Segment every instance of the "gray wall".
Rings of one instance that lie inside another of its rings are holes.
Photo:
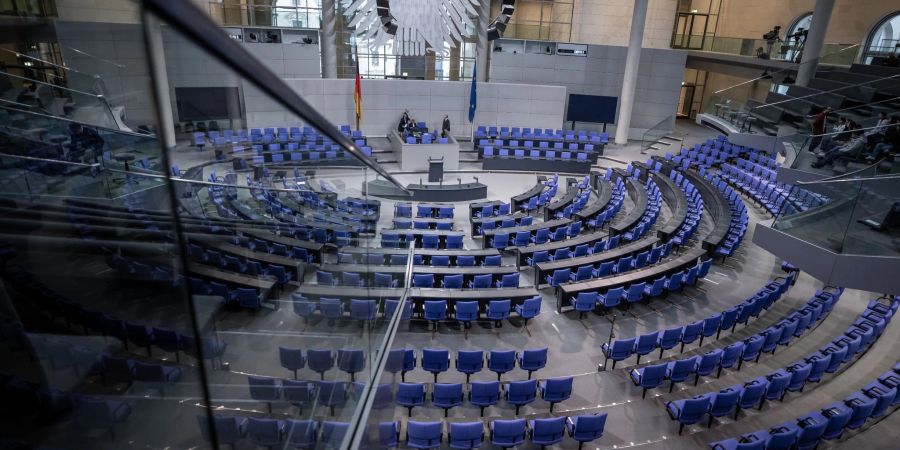
[[[438,129],[444,114],[449,115],[454,135],[469,137],[471,132],[468,115],[471,82],[405,80],[382,80],[362,79],[363,115],[360,127],[366,135],[383,136],[395,128],[404,109],[408,109],[415,120],[427,122],[429,128]],[[475,125],[499,123],[535,127],[561,127],[566,88],[555,86],[524,86],[517,84],[493,83],[478,83],[478,105]],[[323,115],[335,124],[355,124],[354,90],[354,79],[287,79],[286,82]],[[271,126],[294,125],[298,122],[273,101],[252,89],[245,89],[245,98],[250,126]]]
[[[495,82],[542,84],[564,86],[569,94],[601,95],[619,97],[621,93],[627,47],[589,44],[588,57],[538,54],[494,52],[491,56],[490,81]],[[644,48],[642,52],[630,134],[630,138],[639,140],[641,133],[675,113],[678,101],[686,60],[686,52],[676,50]],[[578,129],[597,128],[584,124],[578,124]],[[606,128],[611,132],[615,130],[615,126]]]
[[[150,92],[150,81],[141,26],[137,24],[120,24],[58,21],[56,25],[58,39],[61,45],[64,60],[68,66],[87,73],[100,74],[109,92],[110,104],[125,105],[126,122],[131,126],[156,123]],[[175,87],[228,86],[238,86],[245,90],[245,82],[198,47],[170,29],[164,27],[163,32],[167,70],[176,123],[178,119],[174,91]],[[319,45],[287,43],[277,44],[243,43],[244,47],[259,58],[261,62],[282,78],[307,77],[320,77]],[[119,67],[76,52],[73,48],[123,66]]]

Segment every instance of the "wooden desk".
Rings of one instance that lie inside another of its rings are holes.
[[[510,206],[511,204],[511,211],[518,211],[520,206],[523,204],[527,204],[530,198],[540,195],[543,191],[547,180],[546,176],[541,175],[537,177],[537,181],[535,185],[527,191],[521,194],[511,197]]]
[[[610,231],[610,235],[618,235],[623,233],[637,224],[641,219],[647,208],[649,199],[648,194],[644,186],[636,182],[632,179],[624,176],[624,172],[620,172],[620,176],[626,179],[626,188],[633,200],[634,206],[628,214],[617,220],[609,226]],[[613,169],[618,172],[621,169]]]
[[[667,222],[658,228],[657,235],[664,240],[667,240],[674,235],[684,222],[686,218],[688,210],[688,202],[683,191],[675,183],[675,181],[666,176],[651,172],[651,176],[659,188],[665,202],[669,205],[672,215]]]
[[[531,245],[523,247],[513,247],[517,255],[517,265],[521,267],[527,264],[527,258],[532,257],[536,252],[543,251],[553,252],[558,249],[568,247],[573,248],[580,245],[587,244],[592,245],[597,241],[604,239],[608,237],[608,233],[597,230],[589,233],[582,233],[575,237],[569,239],[558,241],[547,242],[543,244]]]
[[[255,288],[259,291],[263,299],[268,298],[276,283],[274,280],[270,279],[247,275],[235,272],[229,272],[194,262],[188,262],[188,274],[196,275],[206,279],[221,282],[227,285],[232,286]]]
[[[515,266],[494,266],[484,267],[480,266],[462,267],[455,266],[449,267],[437,267],[422,265],[413,265],[413,274],[435,274],[435,285],[439,286],[444,277],[454,275],[463,275],[464,284],[473,280],[475,276],[488,274],[493,275],[493,281],[499,281],[503,275],[519,273],[519,269]],[[396,280],[402,280],[407,267],[400,265],[380,265],[352,264],[328,264],[320,266],[319,270],[334,273],[338,279],[341,272],[350,272],[359,274],[361,278],[372,281],[375,273],[389,274]]]
[[[478,301],[483,309],[491,300],[511,300],[513,304],[521,304],[525,299],[540,295],[534,287],[518,287],[520,288],[482,289],[475,289],[408,288],[409,297],[418,309],[426,300],[447,300],[448,308],[452,311],[457,301]],[[399,299],[407,289],[403,288],[365,288],[343,287],[337,289],[333,286],[329,286],[313,284],[306,284],[294,291],[310,299],[329,298],[337,298],[347,302],[353,299]]]
[[[549,221],[554,217],[556,212],[561,211],[566,207],[571,204],[580,192],[577,183],[578,183],[576,179],[571,177],[566,179],[566,191],[563,197],[547,205],[544,210],[544,217],[545,221]]]
[[[635,255],[640,252],[647,251],[659,242],[658,238],[649,236],[615,248],[611,250],[575,258],[571,258],[558,261],[551,261],[538,263],[534,267],[535,284],[542,284],[545,276],[552,275],[553,271],[560,269],[571,269],[574,274],[577,267],[590,264],[596,267],[601,263],[609,261],[614,261],[625,256]]]
[[[296,239],[292,237],[277,235],[267,230],[263,230],[246,228],[238,228],[236,231],[250,238],[260,239],[272,243],[277,243],[285,245],[289,247],[296,247],[304,249],[309,253],[313,253],[316,257],[318,261],[322,261],[322,255],[324,244],[310,241]]]
[[[487,256],[500,256],[500,252],[496,249],[424,249],[420,248],[415,250],[415,255],[421,255],[428,263],[431,257],[436,255],[449,256],[451,260],[451,264],[456,264],[456,258],[459,256],[474,256],[476,264],[480,264]],[[355,247],[343,247],[339,252],[355,255],[357,261],[362,261],[366,254],[376,254],[383,255],[388,262],[391,255],[408,255],[408,249],[390,248],[379,247],[377,248]]]
[[[560,226],[566,226],[570,224],[572,220],[565,218],[561,218],[548,221],[532,223],[531,225],[513,227],[496,230],[488,230],[484,232],[484,237],[482,241],[483,248],[487,248],[491,247],[492,241],[495,234],[502,233],[508,233],[511,239],[513,239],[518,231],[527,231],[533,234],[540,229],[547,228],[552,230]]]

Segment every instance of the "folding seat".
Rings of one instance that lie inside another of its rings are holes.
[[[279,353],[280,363],[283,368],[293,371],[294,379],[297,379],[297,371],[305,367],[306,362],[301,349],[293,349],[281,346],[279,346]]]
[[[495,322],[495,327],[502,327],[502,320],[505,320],[509,318],[511,307],[511,301],[507,299],[508,300],[493,300],[488,303],[487,318]]]
[[[541,448],[545,448],[545,446],[557,444],[563,440],[565,435],[566,417],[558,417],[554,418],[528,420],[529,432],[533,444],[541,446]]]
[[[526,419],[502,420],[497,419],[490,422],[491,440],[492,445],[505,449],[516,447],[524,443],[526,435]]]
[[[796,330],[797,330],[800,323],[800,318],[795,318],[783,324],[781,329],[781,333],[778,340],[778,345],[788,345],[793,337]],[[774,354],[774,347],[771,352]]]
[[[501,280],[497,281],[495,286],[498,288],[514,288],[519,286],[519,273],[512,274],[506,274],[502,276]]]
[[[774,354],[774,352],[783,333],[782,331],[784,327],[769,327],[764,333],[765,340],[761,349],[761,353],[768,353],[770,352]]]
[[[591,264],[577,267],[576,273],[570,275],[570,281],[581,281],[586,280],[591,278],[593,273],[594,268]]]
[[[222,416],[217,415],[213,417],[217,443],[221,444],[233,446],[239,441],[245,437],[248,419],[244,417]],[[208,442],[212,440],[209,427],[209,422],[207,416],[203,415],[198,415],[197,417],[203,438]]]
[[[629,305],[632,303],[636,303],[642,300],[644,291],[646,288],[646,282],[641,282],[630,285],[627,290],[625,299]]]
[[[423,302],[423,318],[431,323],[433,329],[437,329],[438,322],[446,319],[447,304],[447,300],[432,300]]]
[[[410,420],[407,424],[407,446],[412,448],[421,450],[437,448],[440,447],[442,439],[442,421],[428,422],[419,422]]]
[[[460,301],[455,304],[455,319],[463,323],[466,329],[470,326],[471,322],[478,319],[479,311],[479,303],[476,301]]]
[[[323,349],[309,349],[307,353],[307,364],[310,369],[320,374],[320,378],[324,381],[324,373],[329,370],[334,366],[334,355],[331,350]]]
[[[648,389],[656,388],[666,380],[667,366],[669,366],[665,363],[656,365],[652,365],[636,369],[629,370],[629,375],[632,381],[636,386],[640,386],[643,390],[642,394],[642,398],[646,398],[646,393]]]
[[[518,415],[520,407],[524,405],[529,404],[535,400],[537,393],[537,380],[526,380],[524,381],[513,381],[506,384],[506,402],[516,406],[515,414]]]
[[[425,383],[409,383],[401,382],[398,386],[396,397],[396,404],[408,408],[408,416],[411,417],[412,409],[416,406],[424,405],[425,399]]]
[[[827,425],[823,433],[822,438],[828,440],[840,438],[845,428],[849,422],[854,411],[843,402],[836,402],[822,409],[821,413],[827,420]]]
[[[598,295],[597,302],[603,306],[605,310],[611,308],[620,304],[622,300],[625,296],[625,291],[624,287],[618,287],[616,288],[609,289],[606,293]]]
[[[681,352],[683,353],[685,345],[692,343],[699,338],[702,331],[703,321],[698,321],[685,326],[684,326],[682,330],[681,341]]]
[[[692,398],[672,401],[666,403],[666,411],[673,420],[677,420],[680,424],[679,431],[679,435],[681,434],[685,425],[691,425],[699,422],[709,409],[710,399],[708,396],[700,396]]]
[[[422,350],[422,368],[427,371],[433,373],[435,382],[437,382],[438,374],[448,370],[450,365],[449,352],[447,349],[426,348]]]
[[[768,385],[766,391],[765,398],[769,400],[776,400],[781,401],[786,393],[786,389],[791,379],[792,375],[780,368],[779,370],[764,377],[768,380]]]
[[[664,351],[674,348],[681,340],[682,331],[682,327],[673,328],[664,330],[659,336],[656,346],[660,348],[660,354],[659,358],[662,358]]]
[[[792,392],[802,391],[812,369],[812,364],[806,363],[801,364],[796,364],[788,368],[788,372],[792,375],[786,389]]]
[[[598,296],[597,292],[582,292],[570,300],[571,305],[579,314],[579,318],[583,318],[586,313],[592,311],[596,308]]]
[[[853,412],[846,426],[847,428],[854,429],[860,428],[872,414],[877,404],[877,400],[863,396],[858,396],[845,401],[846,405],[852,408]]]
[[[718,333],[722,318],[721,314],[716,314],[702,321],[703,322],[700,339],[698,346],[702,346],[705,337],[709,337],[713,335]]]
[[[876,380],[862,388],[860,393],[855,395],[864,396],[877,400],[875,408],[871,414],[872,418],[877,419],[885,415],[886,410],[896,401],[897,391],[897,387],[888,388]],[[852,397],[847,399],[852,402]]]
[[[745,348],[744,342],[738,341],[724,348],[723,351],[722,357],[717,375],[717,379],[721,374],[721,370],[724,368],[731,368],[738,363]]]
[[[665,292],[665,288],[666,276],[661,277],[656,279],[649,285],[645,285],[643,295],[649,298],[656,297],[661,295]]]
[[[659,331],[654,331],[649,333],[638,336],[635,343],[634,352],[637,356],[636,364],[640,364],[640,360],[641,356],[648,354],[656,348],[659,335]]]
[[[568,430],[570,437],[579,442],[579,450],[581,450],[585,442],[590,442],[600,438],[603,434],[607,417],[607,414],[602,414],[571,416],[566,419],[566,427]]]
[[[709,421],[707,427],[711,426],[714,418],[730,415],[731,411],[735,409],[740,397],[741,391],[729,388],[726,388],[716,393],[708,394],[711,398],[708,412],[709,416]]]
[[[706,376],[717,371],[720,365],[723,352],[721,349],[715,349],[700,356],[697,365],[695,376],[695,385],[697,385],[700,376]]]
[[[636,338],[631,338],[627,339],[619,339],[612,341],[611,345],[607,343],[602,344],[601,349],[604,354],[605,358],[603,366],[606,367],[609,359],[613,359],[613,366],[610,368],[614,369],[616,362],[623,360],[629,357],[633,352],[636,340]]]
[[[558,286],[569,281],[571,276],[571,269],[557,269],[553,271],[552,276],[546,276],[545,279],[547,283],[554,287]]]
[[[281,392],[281,387],[279,381],[273,378],[264,377],[248,376],[249,390],[251,398],[258,401],[261,401],[267,404],[268,412],[272,413],[271,402],[280,400]]]
[[[484,408],[495,405],[499,402],[500,394],[500,382],[496,381],[484,382],[480,382],[476,381],[471,383],[469,388],[468,395],[469,402],[473,405],[479,407],[481,411],[481,416],[483,416]]]
[[[722,313],[720,326],[716,334],[716,339],[719,339],[720,334],[722,330],[729,329],[733,330],[737,322],[738,316],[741,311],[742,307],[740,305],[730,308]]]
[[[476,275],[473,280],[469,283],[468,287],[472,289],[485,289],[490,288],[493,281],[493,275],[489,274],[483,274],[481,275]]]
[[[450,448],[461,450],[467,450],[480,448],[484,437],[484,426],[481,421],[467,423],[453,422],[449,423],[448,439]]]

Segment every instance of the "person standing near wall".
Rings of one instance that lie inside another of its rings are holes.
[[[451,125],[450,121],[449,116],[445,114],[442,124],[442,137],[447,138],[449,138],[451,129]]]
[[[827,116],[832,110],[830,106],[826,107],[820,112],[814,116],[812,116],[813,120],[811,126],[811,141],[808,149],[811,153],[817,148],[821,141],[825,132],[825,125],[827,120]]]

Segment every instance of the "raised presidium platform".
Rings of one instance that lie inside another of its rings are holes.
[[[449,202],[460,201],[468,201],[482,199],[487,197],[487,186],[479,182],[467,183],[427,184],[410,184],[405,187],[412,193],[412,197],[408,196],[401,190],[386,180],[377,179],[366,183],[363,189],[367,195],[378,197],[419,201]]]
[[[459,170],[459,162],[460,145],[452,136],[446,139],[447,143],[442,143],[436,140],[429,143],[421,143],[421,139],[413,138],[414,143],[406,141],[397,131],[392,131],[388,136],[392,149],[397,156],[402,171],[427,171],[429,166],[429,159],[443,159],[445,170]]]

